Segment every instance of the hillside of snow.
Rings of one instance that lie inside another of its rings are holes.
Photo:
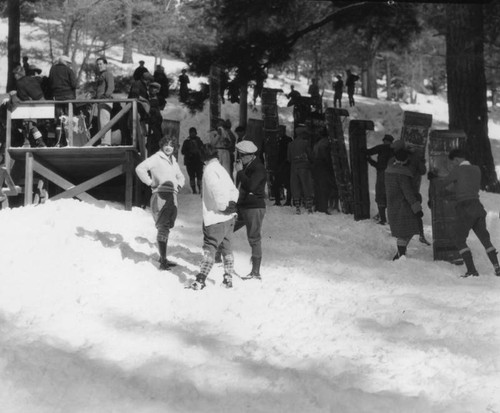
[[[185,187],[179,196],[179,215],[169,241],[168,256],[179,264],[169,271],[159,272],[155,229],[149,208],[125,211],[121,205],[103,202],[94,205],[74,200],[49,201],[42,205],[0,210],[0,407],[5,413],[164,413],[223,412],[302,413],[329,412],[358,413],[500,413],[500,279],[495,277],[481,244],[473,234],[469,240],[481,277],[461,279],[464,268],[433,260],[431,247],[412,239],[407,257],[394,262],[395,242],[387,228],[369,220],[354,222],[352,215],[295,215],[293,208],[273,206],[268,199],[263,228],[263,281],[235,279],[232,291],[221,287],[223,268],[215,265],[203,291],[184,289],[186,281],[196,276],[202,256],[201,199]],[[372,119],[377,129],[369,133],[368,146],[378,144],[386,132],[398,138],[404,109],[433,114],[433,128],[446,128],[447,106],[441,98],[420,96],[417,105],[404,105],[356,96],[357,104],[344,124],[346,133],[349,119]],[[181,121],[181,138],[195,125],[203,138],[208,130],[208,108],[193,116],[172,97],[163,115]],[[500,248],[499,194],[481,193],[493,244]],[[243,276],[250,270],[250,249],[243,229],[236,233],[234,245],[236,271]],[[499,123],[489,121],[497,169],[500,165]],[[426,238],[432,239],[430,212],[426,206],[427,179],[422,184]],[[289,126],[292,118],[284,96],[279,94],[280,122]],[[223,117],[238,123],[238,106],[227,103],[222,108]],[[273,77],[266,85],[289,91],[290,79]],[[308,89],[305,81],[295,86],[301,93]],[[370,187],[374,189],[374,168],[370,168]],[[249,116],[261,118],[258,105]],[[373,190],[371,194],[372,213],[376,212]]]

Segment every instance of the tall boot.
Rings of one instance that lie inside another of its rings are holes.
[[[168,270],[169,268],[166,257],[167,246],[167,242],[158,240],[158,249],[160,256],[160,265],[159,269],[163,271],[164,270]]]
[[[253,257],[252,255],[251,259],[252,265],[252,269],[250,273],[246,276],[241,278],[246,280],[251,279],[256,279],[260,280],[261,278],[260,272],[261,260],[262,262],[262,257]]]
[[[195,194],[196,194],[196,188],[195,179],[190,179],[190,186],[192,190],[192,193]]]
[[[378,207],[379,215],[379,224],[384,225],[387,223],[386,212],[386,207],[380,206]]]
[[[408,246],[397,245],[397,250],[398,250],[397,254],[393,257],[393,261],[397,260],[401,257],[405,255],[406,255],[407,247]]]
[[[463,275],[460,277],[465,278],[471,276],[477,276],[479,275],[475,267],[472,255],[470,250],[466,248],[466,250],[460,252],[463,259],[465,263],[467,270],[467,272]]]
[[[293,198],[293,203],[296,209],[296,214],[299,215],[301,214],[300,203],[300,199]]]
[[[313,213],[313,198],[311,197],[307,197],[305,200],[305,205],[308,213],[311,214]]]
[[[498,253],[493,247],[492,249],[488,249],[487,252],[488,257],[493,265],[495,271],[495,275],[498,276],[500,276],[500,266],[499,264],[497,255]]]

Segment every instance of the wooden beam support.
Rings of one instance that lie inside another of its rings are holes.
[[[24,204],[25,206],[33,204],[33,166],[34,160],[33,155],[30,151],[26,153],[25,170],[25,187]]]
[[[128,103],[120,110],[120,112],[115,115],[100,131],[87,142],[84,146],[91,146],[104,136],[106,132],[107,132],[131,109],[131,105],[132,104]]]
[[[34,169],[37,173],[41,175],[65,190],[68,190],[76,187],[73,183],[72,183],[38,162],[35,162]],[[83,192],[75,196],[80,199],[84,201],[91,202],[96,202],[97,200],[93,197]],[[54,199],[55,197],[50,198]]]
[[[126,176],[125,191],[125,209],[129,212],[132,208],[133,202],[134,170],[134,164],[132,155],[129,151],[126,155],[126,159],[124,167]]]

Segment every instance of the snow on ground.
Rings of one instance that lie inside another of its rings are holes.
[[[148,209],[123,210],[120,205],[103,202],[93,205],[73,200],[61,200],[40,205],[0,211],[0,333],[0,404],[6,413],[103,412],[325,412],[500,413],[499,283],[478,240],[471,235],[470,242],[481,277],[460,279],[463,268],[432,260],[432,248],[412,240],[407,257],[392,263],[396,245],[387,228],[368,220],[356,222],[348,215],[295,215],[292,208],[268,206],[263,228],[263,282],[235,280],[233,290],[221,289],[222,267],[213,268],[206,290],[197,292],[183,288],[186,281],[196,275],[201,257],[201,198],[184,189],[179,197],[179,216],[169,242],[169,257],[180,264],[169,272],[158,272],[154,225]],[[432,113],[438,128],[446,127],[446,105],[440,99],[423,97],[412,107],[357,97],[357,106],[350,110],[350,119],[373,119],[377,129],[369,134],[369,146],[379,143],[385,133],[399,134],[403,109]],[[182,121],[182,137],[190,126],[197,127],[202,137],[208,126],[207,112],[193,116],[171,99],[165,113]],[[493,242],[500,248],[499,194],[481,193]],[[236,233],[234,247],[237,273],[249,272],[249,248],[243,230]],[[495,159],[500,159],[497,122],[490,121]],[[222,113],[237,125],[237,105],[225,104]],[[424,207],[426,232],[431,239],[430,212]],[[290,121],[289,108],[280,108],[280,119],[285,124]],[[370,182],[374,186],[374,170],[370,167]],[[426,203],[427,181],[421,189]],[[261,117],[258,108],[250,116]]]

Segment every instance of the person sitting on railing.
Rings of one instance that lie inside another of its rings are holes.
[[[16,102],[20,101],[39,100],[43,100],[44,96],[40,82],[34,77],[30,76],[26,76],[25,72],[22,66],[18,65],[13,71],[16,82],[16,91],[11,93],[12,110],[15,110]],[[30,139],[32,139],[33,146],[40,147],[44,147],[46,146],[41,133],[33,122],[23,121],[22,127],[24,138],[24,142],[23,146],[31,146]]]
[[[114,78],[112,73],[107,67],[108,63],[105,57],[100,57],[96,60],[97,74],[97,85],[95,95],[95,99],[104,99],[108,100],[113,99],[114,85]],[[100,131],[110,120],[111,118],[112,103],[108,102],[98,104],[98,126]],[[111,130],[108,130],[101,139],[101,144],[105,146],[111,146]]]

